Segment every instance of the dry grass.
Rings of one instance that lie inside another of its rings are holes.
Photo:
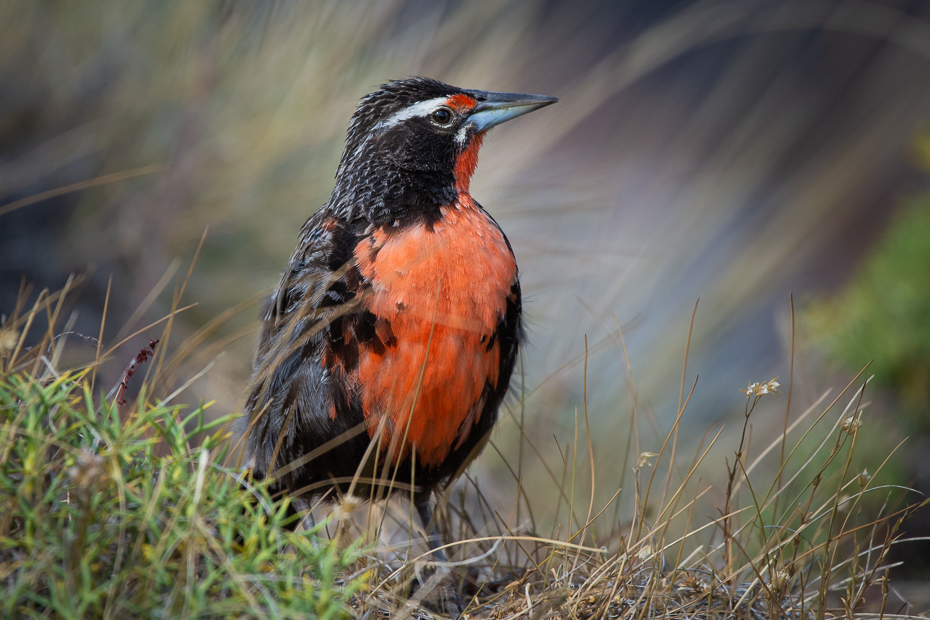
[[[640,453],[628,489],[614,489],[609,503],[596,506],[593,493],[577,496],[578,477],[589,477],[592,489],[597,478],[591,449],[606,448],[591,436],[587,423],[577,421],[574,436],[549,448],[533,445],[523,432],[527,462],[506,459],[511,473],[535,466],[545,467],[552,482],[551,496],[514,497],[507,512],[486,497],[471,477],[451,494],[455,501],[449,501],[445,553],[455,559],[442,566],[429,562],[429,553],[411,552],[402,542],[380,547],[361,564],[372,571],[374,588],[367,598],[357,600],[358,611],[392,617],[416,616],[419,603],[438,595],[425,588],[407,601],[411,581],[429,565],[436,569],[429,583],[438,587],[451,578],[458,586],[467,616],[484,618],[551,617],[586,618],[802,618],[891,616],[918,612],[892,597],[895,609],[890,609],[887,554],[892,544],[907,544],[895,535],[903,520],[926,503],[907,505],[905,489],[873,486],[870,473],[851,469],[857,436],[863,431],[861,409],[866,382],[857,377],[837,397],[824,398],[789,422],[786,404],[785,429],[750,460],[747,430],[762,401],[774,399],[780,385],[774,380],[748,386],[740,445],[721,446],[719,430],[680,471],[672,467],[663,481],[657,466],[664,460],[679,463],[675,453],[678,431],[694,387],[683,382],[676,422],[657,451]],[[609,524],[607,537],[595,535],[595,523],[610,519],[611,507],[625,493],[634,495],[635,512]],[[703,463],[721,454],[729,454],[727,469],[709,481],[694,476]],[[722,500],[713,515],[701,514],[702,498],[715,495]],[[386,509],[403,531],[408,516],[401,507]],[[882,511],[871,515],[866,496],[883,496]],[[361,522],[383,524],[384,515],[369,508]],[[557,449],[561,468],[550,470],[545,457]],[[555,521],[555,529],[545,536],[537,528],[540,521]],[[869,464],[879,474],[883,463]],[[363,526],[353,535],[366,535]]]

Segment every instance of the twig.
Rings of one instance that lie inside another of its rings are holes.
[[[123,372],[120,382],[111,391],[108,395],[108,399],[112,398],[115,394],[117,404],[121,406],[127,404],[124,395],[125,391],[128,387],[128,383],[141,364],[145,363],[155,355],[155,348],[161,340],[157,339],[152,339],[147,347],[143,348],[130,363]]]

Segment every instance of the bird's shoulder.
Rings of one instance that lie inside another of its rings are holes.
[[[298,320],[301,324],[298,332],[314,325],[334,308],[351,301],[357,294],[362,284],[354,264],[354,250],[362,238],[370,232],[370,222],[362,217],[353,217],[351,213],[333,208],[327,204],[320,208],[305,222],[299,234],[298,243],[283,273],[262,314],[262,332],[259,349],[265,348],[288,324]]]

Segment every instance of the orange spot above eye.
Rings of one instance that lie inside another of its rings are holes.
[[[470,110],[478,103],[473,97],[463,93],[459,93],[449,97],[447,100],[447,104],[459,112]]]

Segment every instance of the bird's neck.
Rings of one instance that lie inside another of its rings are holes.
[[[413,170],[402,168],[389,161],[369,161],[364,164],[346,167],[340,170],[331,200],[335,207],[363,214],[376,225],[438,215],[441,207],[470,201],[469,191],[470,179],[476,166],[478,145],[472,145],[457,158],[453,170]]]

